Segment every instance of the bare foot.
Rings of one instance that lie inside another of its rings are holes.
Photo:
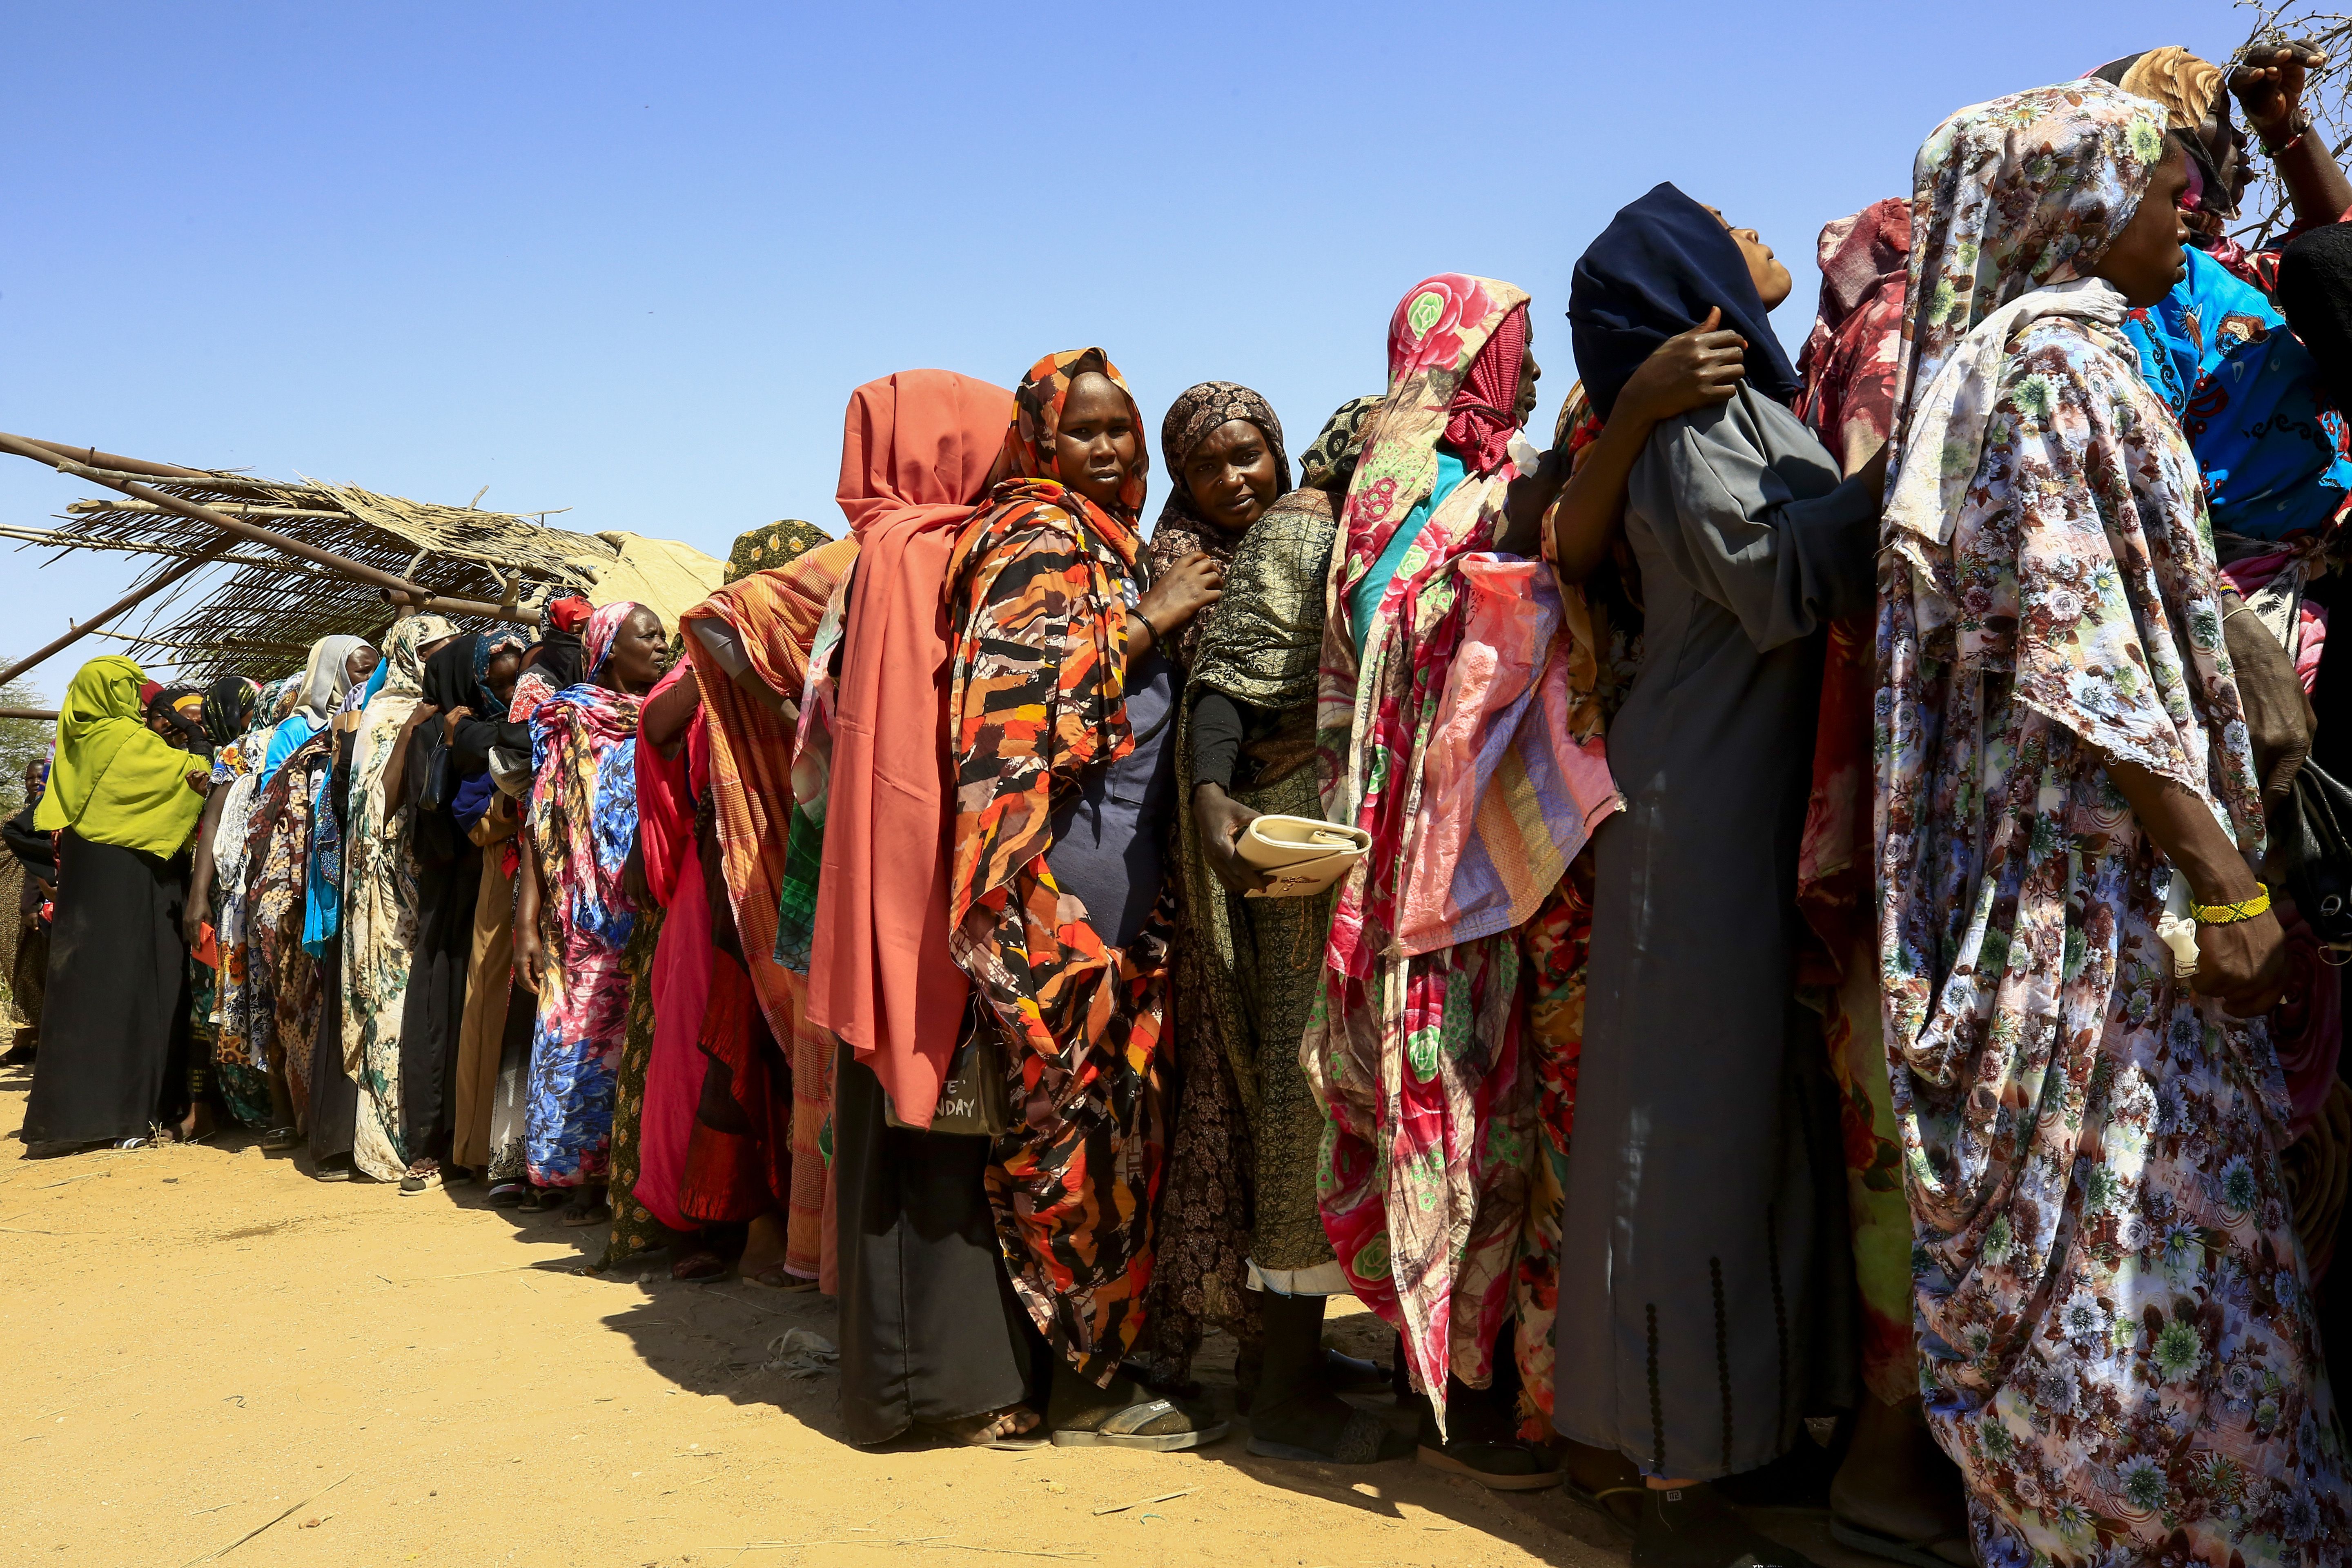
[[[1035,1447],[1046,1441],[1039,1432],[1043,1418],[1026,1405],[1019,1405],[939,1424],[929,1429],[951,1442],[970,1447]]]

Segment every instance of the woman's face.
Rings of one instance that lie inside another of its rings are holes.
[[[1719,210],[1711,206],[1707,209],[1716,216],[1740,248],[1746,261],[1752,282],[1767,312],[1787,300],[1793,289],[1792,276],[1754,229],[1733,227]]]
[[[486,680],[492,691],[503,700],[510,701],[514,686],[521,668],[521,657],[519,650],[508,647],[494,654],[486,671]]]
[[[632,611],[616,634],[605,671],[606,683],[625,691],[642,692],[656,682],[664,672],[667,647],[662,623],[656,613],[642,605]]]
[[[1514,412],[1514,424],[1523,426],[1535,410],[1538,400],[1538,386],[1540,376],[1540,368],[1532,352],[1532,325],[1530,321],[1528,345],[1524,353]]]
[[[2252,167],[2245,156],[2246,137],[2235,123],[2209,113],[2201,123],[2198,134],[2216,174],[2220,191],[2208,191],[2200,200],[2200,207],[2222,217],[2236,214],[2242,205],[2243,195],[2252,178]]]
[[[1244,531],[1261,516],[1276,498],[1280,472],[1271,445],[1255,424],[1246,419],[1232,419],[1208,434],[1193,449],[1180,475],[1199,513],[1215,527],[1231,533]]]
[[[1056,468],[1063,483],[1106,510],[1118,506],[1120,489],[1140,457],[1141,443],[1129,399],[1108,377],[1096,371],[1077,376],[1066,398],[1054,441]]]
[[[2185,275],[2187,264],[2183,243],[2187,231],[2177,205],[2188,184],[2188,158],[2182,148],[2168,141],[2167,157],[2157,167],[2131,220],[2113,240],[2091,275],[2112,282],[2133,309],[2144,309],[2159,302]]]
[[[372,674],[381,660],[381,655],[373,647],[363,645],[349,654],[344,662],[344,669],[350,682],[354,685],[363,683]]]
[[[146,726],[154,733],[176,748],[185,750],[189,744],[185,734],[173,721],[170,710],[165,704],[159,702],[147,709]]]

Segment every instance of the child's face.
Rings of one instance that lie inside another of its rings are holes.
[[[488,683],[494,693],[503,701],[511,701],[514,684],[519,677],[521,662],[520,652],[501,651],[492,658],[486,672]]]

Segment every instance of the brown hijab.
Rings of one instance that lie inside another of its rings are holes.
[[[1276,497],[1287,494],[1292,489],[1292,471],[1280,421],[1266,400],[1251,389],[1228,382],[1203,382],[1185,390],[1171,405],[1162,422],[1161,445],[1171,487],[1151,537],[1148,564],[1154,581],[1192,552],[1204,552],[1223,565],[1230,563],[1245,532],[1227,532],[1202,517],[1194,504],[1182,471],[1201,442],[1225,424],[1239,419],[1256,425],[1269,444],[1277,466]],[[1180,665],[1189,669],[1202,632],[1213,617],[1215,605],[1195,616],[1177,635],[1169,651]]]

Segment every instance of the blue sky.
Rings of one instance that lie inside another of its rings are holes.
[[[1664,178],[1764,232],[1799,279],[1776,322],[1792,348],[1810,324],[1821,224],[1908,187],[1913,150],[1950,110],[2166,43],[2224,58],[2252,17],[2221,1],[2115,7],[1988,0],[1961,9],[1890,4],[1055,6],[478,4],[30,6],[12,17],[0,101],[7,221],[0,232],[0,428],[165,460],[336,479],[423,499],[521,510],[570,507],[564,524],[683,539],[720,556],[740,530],[785,515],[843,527],[833,500],[843,404],[857,383],[901,368],[937,364],[1009,384],[1045,351],[1099,342],[1125,370],[1150,422],[1192,381],[1236,379],[1265,393],[1301,447],[1338,402],[1381,385],[1385,321],[1403,289],[1432,270],[1475,271],[1528,288],[1546,381],[1540,431],[1574,375],[1562,314],[1574,258],[1619,205]],[[0,553],[0,651],[35,647],[122,590],[132,561]],[[0,522],[37,526],[90,487],[0,456]],[[72,656],[34,677],[54,695]]]

